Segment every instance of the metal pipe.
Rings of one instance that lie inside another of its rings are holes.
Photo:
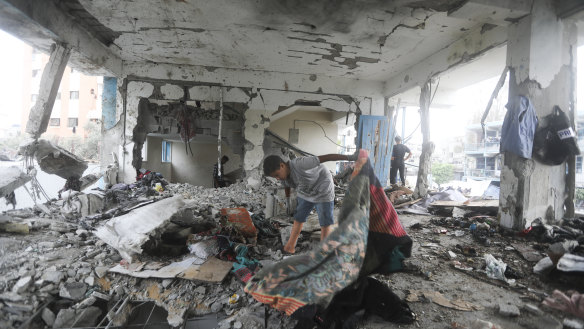
[[[222,135],[222,131],[223,109],[223,88],[224,87],[220,86],[220,111],[218,129],[218,176],[221,177],[221,170],[222,165],[221,161],[222,147],[222,140],[221,142]]]

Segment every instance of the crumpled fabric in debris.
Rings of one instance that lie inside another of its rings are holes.
[[[411,310],[406,302],[400,299],[386,284],[372,277],[366,277],[361,279],[337,293],[329,305],[323,312],[319,312],[314,320],[308,319],[299,321],[294,329],[312,329],[317,322],[319,328],[357,328],[360,321],[357,312],[364,310],[363,318],[367,318],[371,315],[375,315],[387,321],[402,324],[409,324],[415,321],[415,315]]]
[[[247,258],[248,249],[247,246],[239,244],[235,248],[237,253],[236,260],[233,264],[233,269],[232,271],[237,278],[246,284],[260,269],[259,261],[252,259]]]
[[[558,290],[554,290],[551,296],[545,298],[542,304],[552,308],[557,309],[584,319],[584,295],[572,290],[568,291],[567,293],[572,295],[570,297]]]
[[[293,256],[263,269],[254,276],[245,287],[245,291],[250,294],[257,300],[285,313],[300,318],[313,318],[318,307],[325,308],[335,295],[359,279],[374,273],[388,273],[401,269],[402,260],[411,255],[412,241],[404,229],[394,209],[375,175],[366,151],[361,150],[338,219],[338,227],[313,250],[306,254]]]

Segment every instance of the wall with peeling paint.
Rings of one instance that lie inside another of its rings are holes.
[[[143,161],[142,167],[152,171],[161,173],[166,180],[171,181],[172,177],[172,167],[171,163],[162,163],[162,144],[163,138],[159,137],[153,137],[149,136],[147,139],[147,161]]]
[[[298,121],[294,124],[294,120],[311,120],[316,122],[323,127],[328,137],[337,142],[338,127],[336,123],[332,122],[332,112],[297,111],[289,115],[270,123],[269,129],[283,138],[287,140],[290,128],[296,127],[299,131],[299,136],[298,143],[294,145],[302,150],[316,155],[320,155],[334,153],[338,153],[338,146],[334,144],[324,136],[323,130],[317,125],[311,122]],[[335,162],[327,162],[325,164],[329,170],[336,172],[336,167]]]
[[[185,154],[185,144],[180,141],[172,141],[172,176],[171,181],[177,183],[189,183],[196,186],[212,187],[212,181],[213,167],[217,162],[218,157],[217,148],[217,143],[204,143],[192,142],[191,145],[193,156]],[[225,164],[224,173],[227,174],[233,171],[241,169],[241,157],[233,152],[227,144],[222,143],[222,155],[229,156],[229,161]]]
[[[269,112],[262,110],[253,110],[251,109],[246,111],[245,115],[244,132],[245,143],[244,147],[245,151],[244,166],[243,166],[246,176],[246,183],[253,187],[258,187],[260,186],[263,173],[260,167],[264,157],[263,145],[264,139],[264,130],[269,127],[271,121],[264,119],[269,116]]]
[[[535,0],[532,15],[523,19],[509,29],[508,56],[507,62],[510,66],[509,97],[524,95],[531,100],[541,124],[545,124],[544,117],[551,113],[554,105],[558,105],[569,117],[575,100],[574,89],[574,80],[576,65],[574,61],[577,29],[573,22],[557,20],[551,0]],[[503,227],[518,229],[527,228],[534,219],[540,218],[549,223],[553,223],[563,218],[566,202],[570,202],[566,187],[567,186],[566,163],[556,166],[548,166],[531,159],[522,159],[506,151],[501,175],[500,222]],[[540,47],[546,48],[543,52]]]

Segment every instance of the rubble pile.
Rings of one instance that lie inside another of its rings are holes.
[[[30,209],[7,211],[3,218],[31,228],[27,235],[0,237],[2,260],[0,267],[3,278],[0,282],[0,328],[10,328],[33,324],[55,328],[70,327],[87,327],[110,324],[117,326],[127,324],[135,307],[149,300],[168,311],[167,322],[173,326],[179,326],[189,317],[218,314],[219,328],[263,328],[266,320],[278,327],[292,327],[294,322],[273,311],[266,313],[262,305],[243,292],[245,281],[261,266],[281,259],[278,225],[263,217],[264,190],[252,190],[241,183],[220,189],[198,187],[187,184],[166,184],[160,192],[155,189],[157,181],[148,183],[120,184],[104,191],[97,190],[86,192],[66,191],[61,199]],[[250,234],[225,218],[234,215],[228,209],[236,209],[247,217],[255,233]],[[206,255],[201,256],[201,243],[217,242]],[[111,225],[112,220],[124,224],[127,231]],[[141,226],[149,222],[149,218],[155,222],[142,233]],[[137,240],[132,240],[132,234],[141,234]],[[110,227],[116,230],[101,234]],[[131,246],[131,252],[126,252],[126,246]]]
[[[255,191],[242,183],[219,189],[199,187],[188,184],[170,184],[155,173],[148,173],[132,184],[116,184],[105,190],[64,191],[61,198],[32,208],[6,211],[0,218],[0,250],[0,328],[37,327],[66,328],[144,325],[146,320],[137,316],[144,312],[145,306],[160,309],[169,325],[177,327],[194,318],[209,316],[216,321],[215,328],[294,328],[295,320],[258,302],[244,291],[244,286],[261,268],[283,260],[280,248],[290,233],[290,217],[276,215],[267,219],[264,213],[266,196],[277,187],[267,179],[261,189]],[[411,207],[416,202],[424,213],[408,230],[418,246],[412,259],[406,261],[406,272],[395,276],[375,276],[383,283],[396,288],[397,295],[409,302],[416,314],[428,313],[417,320],[423,328],[430,322],[445,323],[451,314],[429,309],[426,303],[459,312],[474,312],[478,315],[473,324],[509,328],[557,328],[581,325],[583,315],[579,310],[583,295],[566,287],[583,291],[584,219],[575,218],[551,226],[537,219],[531,227],[518,234],[500,230],[492,209],[482,204],[471,206],[455,191],[441,192],[425,200],[411,200],[411,192],[403,187],[385,190],[395,203]],[[512,303],[507,300],[477,300],[438,281],[445,276],[455,277],[458,273],[470,282],[481,282],[520,296],[521,303]],[[319,240],[317,215],[313,213],[304,227],[296,249],[300,253],[310,250]],[[342,201],[347,184],[343,178],[335,182],[337,207]],[[442,284],[442,288],[431,290],[427,284],[419,284],[418,278],[425,282]],[[452,320],[452,327],[467,328],[460,323]],[[427,320],[431,312],[436,317]]]
[[[408,271],[430,281],[436,281],[441,274],[453,270],[466,276],[519,294],[525,305],[509,305],[500,303],[498,314],[518,319],[519,324],[531,328],[562,328],[561,320],[579,322],[571,317],[584,318],[581,306],[581,296],[577,291],[584,289],[584,237],[583,228],[584,220],[579,218],[564,220],[557,225],[548,225],[539,220],[534,221],[529,228],[521,232],[512,232],[499,229],[496,217],[482,214],[472,210],[449,207],[450,217],[432,217],[409,226],[409,232],[419,243],[418,255],[407,263]],[[548,318],[539,324],[532,324],[534,312],[537,317]],[[433,302],[437,302],[429,296],[435,292],[420,292]],[[418,301],[418,298],[408,297],[407,301]],[[449,308],[461,309],[460,303]]]

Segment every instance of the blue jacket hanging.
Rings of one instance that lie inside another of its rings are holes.
[[[500,152],[509,151],[523,158],[530,159],[532,154],[534,135],[538,122],[535,110],[527,97],[521,95],[512,98],[506,106],[508,109],[502,126],[500,148]]]

